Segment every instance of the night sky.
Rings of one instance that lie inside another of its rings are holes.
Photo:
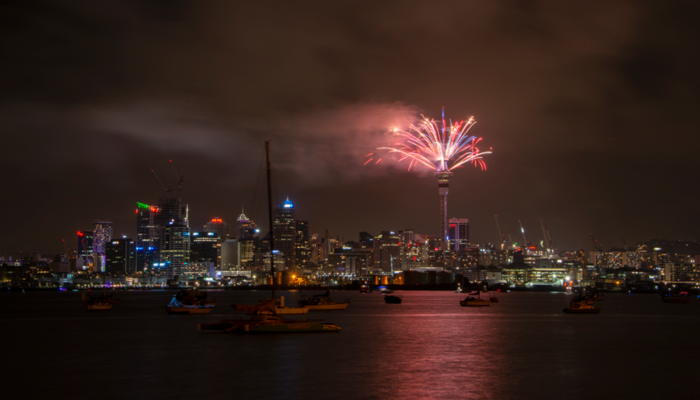
[[[470,218],[472,243],[497,242],[496,214],[518,243],[522,241],[517,222],[521,219],[530,241],[540,243],[542,218],[559,249],[588,249],[578,236],[593,234],[606,249],[656,238],[698,240],[698,127],[700,80],[700,7],[696,2],[624,1],[399,1],[261,2],[163,0],[159,1],[5,1],[0,8],[0,39],[3,51],[0,120],[3,211],[0,215],[0,252],[63,252],[62,238],[73,248],[77,229],[90,229],[95,218],[112,220],[116,234],[135,235],[135,202],[153,204],[166,195],[150,169],[175,187],[177,178],[168,160],[184,175],[183,200],[190,206],[190,225],[195,231],[215,216],[233,224],[242,210],[265,228],[264,140],[271,140],[275,204],[288,197],[297,205],[297,218],[309,221],[310,231],[356,241],[359,231],[415,229],[416,233],[438,234],[439,210],[436,180],[429,171],[394,162],[363,166],[365,155],[386,142],[385,133],[396,125],[405,127],[421,115],[438,119],[443,105],[449,118],[466,119],[473,114],[478,122],[470,133],[483,137],[487,172],[471,166],[454,171],[448,203],[449,217]]]

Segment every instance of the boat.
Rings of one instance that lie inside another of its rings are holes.
[[[285,313],[291,309],[299,310],[304,314],[308,312],[308,307],[284,307],[284,298],[280,295],[279,302],[275,295],[275,282],[271,286],[272,297],[255,305],[238,304],[233,306],[237,310],[243,310],[248,314],[254,314],[249,320],[226,320],[208,324],[198,324],[198,330],[214,330],[223,332],[261,334],[266,333],[291,333],[314,332],[338,332],[342,329],[337,324],[321,322],[312,322],[308,320],[283,319],[276,315]],[[267,173],[268,208],[270,236],[270,250],[275,248],[275,236],[273,227],[271,186],[270,179],[271,171],[270,162],[269,141],[266,141]],[[275,277],[274,251],[270,251],[270,276]]]
[[[687,292],[681,292],[677,294],[673,294],[661,295],[661,298],[664,303],[679,304],[689,304],[691,299]]]
[[[496,296],[495,292],[489,292],[489,299],[491,303],[499,302],[499,300]]]
[[[384,298],[385,303],[388,304],[400,304],[402,301],[402,297],[397,296],[393,295],[385,295]]]
[[[366,284],[362,284],[360,288],[360,293],[371,293],[372,291],[372,289]]]
[[[120,300],[118,298],[114,298],[113,294],[107,297],[106,288],[106,277],[107,276],[103,275],[103,296],[88,296],[85,292],[81,292],[81,296],[84,302],[85,309],[90,311],[101,310],[111,310],[112,306],[118,304]]]
[[[601,293],[597,292],[595,293],[594,293],[592,297],[593,301],[604,301],[604,295]]]
[[[384,286],[380,286],[382,287],[378,287],[378,292],[381,294],[390,294],[394,291]]]
[[[165,307],[167,312],[171,314],[206,314],[211,312],[214,308],[216,304],[184,304],[177,299],[177,295],[174,295],[169,304]]]
[[[212,306],[212,307],[216,305],[216,299],[212,300],[208,299],[208,295],[206,291],[202,292],[195,288],[189,290],[185,289],[181,290],[174,296],[177,301],[185,305],[200,306]]]
[[[308,313],[309,309],[308,307],[288,307],[284,305],[284,296],[276,298],[274,309],[270,308],[260,308],[259,306],[266,304],[274,299],[260,300],[258,306],[252,306],[247,304],[234,304],[233,307],[237,310],[242,310],[248,315],[302,315]]]
[[[89,311],[106,310],[111,310],[112,306],[113,306],[114,302],[109,300],[104,296],[96,297],[91,297],[87,296],[85,292],[82,292],[81,294],[84,301],[85,309]]]
[[[563,309],[563,312],[573,314],[597,314],[601,311],[601,307],[594,307],[593,302],[592,296],[581,295],[571,300],[569,308]]]
[[[329,290],[327,290],[325,294],[321,294],[315,295],[310,298],[306,299],[300,299],[298,304],[302,307],[305,307],[312,311],[315,310],[343,310],[349,305],[349,301],[342,303],[337,303],[331,300]]]
[[[209,330],[227,333],[259,334],[270,333],[300,333],[323,332],[340,332],[341,328],[337,325],[332,323],[301,320],[284,319],[279,317],[266,315],[259,315],[247,320],[226,320],[213,323],[201,324],[197,325],[199,330]]]
[[[470,293],[464,300],[460,301],[460,306],[473,307],[479,307],[490,306],[492,301],[480,298],[480,291],[475,291],[477,292]]]

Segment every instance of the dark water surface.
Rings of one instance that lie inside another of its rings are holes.
[[[174,291],[116,292],[122,302],[107,312],[85,312],[78,293],[41,292],[0,294],[0,326],[2,330],[1,397],[93,399],[385,399],[465,398],[484,399],[699,398],[696,381],[699,375],[700,298],[688,304],[665,304],[655,295],[606,294],[600,315],[567,315],[561,312],[571,297],[561,293],[500,293],[500,302],[485,308],[461,308],[458,302],[464,295],[448,292],[396,292],[404,299],[400,305],[384,304],[382,295],[351,292],[332,292],[335,301],[352,300],[346,311],[310,312],[308,318],[321,318],[341,325],[341,333],[234,335],[197,331],[197,323],[236,317],[231,303],[252,303],[269,296],[268,292],[210,292],[219,302],[212,315],[170,316],[164,310]],[[299,292],[283,292],[289,304],[295,304]]]

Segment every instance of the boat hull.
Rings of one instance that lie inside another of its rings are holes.
[[[260,320],[228,320],[205,324],[199,324],[197,329],[204,330],[209,330],[227,333],[261,334],[288,333],[332,332],[338,332],[342,329],[335,324],[329,323],[301,321],[282,320],[276,319],[272,320],[268,319]]]
[[[210,313],[213,309],[213,307],[166,307],[166,311],[170,314],[206,314]]]
[[[484,307],[489,306],[491,305],[491,301],[487,300],[470,300],[468,301],[460,301],[460,306],[469,307]]]
[[[276,306],[276,310],[275,315],[300,315],[307,314],[310,308],[306,307],[290,307]],[[261,311],[253,313],[247,314],[250,315],[272,315],[273,313],[269,311]]]
[[[564,314],[565,313],[574,314],[598,314],[601,310],[602,309],[597,307],[593,307],[591,308],[567,308],[563,309]]]
[[[345,310],[349,304],[349,302],[344,303],[325,304],[309,305],[305,305],[306,308],[311,311],[334,310]]]
[[[111,310],[112,306],[112,304],[89,304],[85,305],[86,310],[91,311],[102,311]]]

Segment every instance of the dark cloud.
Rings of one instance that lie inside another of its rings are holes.
[[[604,244],[617,245],[622,236],[628,243],[656,237],[698,239],[692,223],[698,216],[691,202],[700,193],[692,179],[695,173],[695,111],[698,105],[698,6],[692,2],[663,3],[626,1],[573,3],[555,1],[451,2],[396,1],[386,2],[199,2],[182,0],[117,2],[4,2],[0,11],[0,33],[5,81],[0,95],[1,159],[5,193],[16,193],[19,202],[5,196],[6,207],[18,211],[1,217],[3,252],[26,248],[61,251],[60,239],[97,218],[113,218],[117,230],[133,234],[133,202],[155,202],[162,192],[150,171],[154,167],[165,180],[174,181],[169,159],[186,175],[185,199],[190,205],[194,228],[215,215],[233,222],[243,205],[264,222],[264,214],[258,211],[263,141],[272,140],[276,197],[292,196],[313,230],[355,238],[357,231],[412,228],[423,233],[436,233],[438,209],[434,178],[424,170],[405,172],[406,165],[387,163],[363,167],[365,157],[395,124],[405,124],[422,114],[437,118],[442,105],[453,120],[475,116],[479,124],[473,130],[494,153],[487,157],[488,171],[466,168],[456,171],[450,193],[450,216],[471,218],[474,241],[496,240],[494,213],[515,236],[518,219],[536,239],[541,217],[562,248],[582,248],[578,236],[594,232]]]

